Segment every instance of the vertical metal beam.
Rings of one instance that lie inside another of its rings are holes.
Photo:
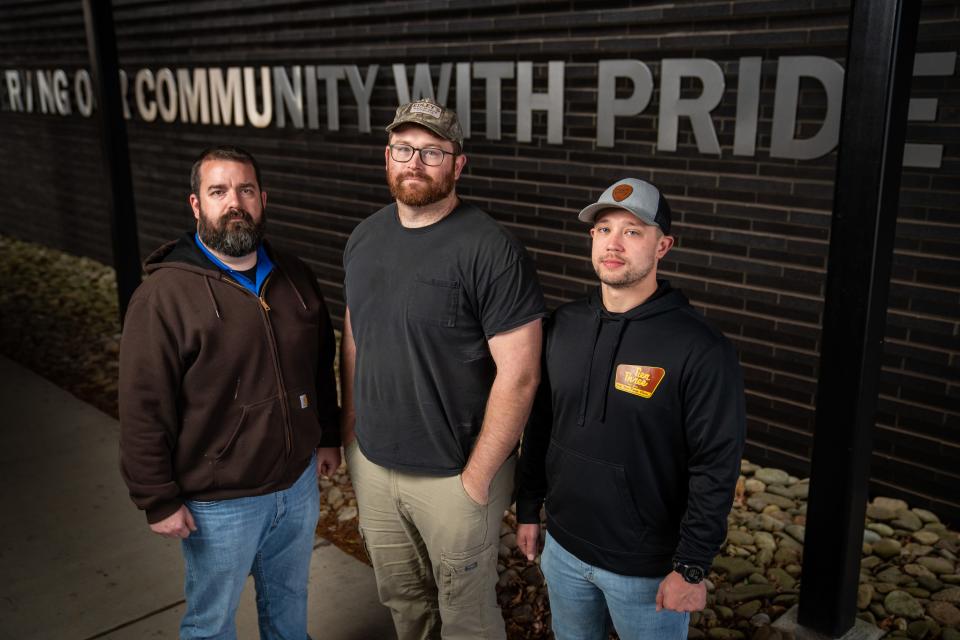
[[[801,625],[834,638],[842,636],[854,622],[880,361],[882,352],[913,58],[921,3],[916,0],[858,0],[853,3],[850,22],[840,143],[838,155],[826,287],[812,465],[798,621]]]
[[[119,80],[119,69],[111,1],[107,0],[83,0],[86,36],[99,116],[104,168],[103,175],[108,187],[107,200],[111,230],[114,265],[117,279],[120,319],[122,323],[130,298],[141,280],[141,273],[135,207],[126,128],[122,107]]]

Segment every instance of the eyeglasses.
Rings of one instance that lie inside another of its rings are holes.
[[[405,163],[410,161],[413,157],[415,151],[419,152],[419,156],[422,163],[428,166],[438,166],[443,163],[445,155],[455,156],[460,154],[446,151],[438,148],[417,148],[407,144],[389,144],[391,158],[397,162]]]

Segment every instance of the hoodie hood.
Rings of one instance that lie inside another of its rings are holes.
[[[689,302],[682,292],[672,288],[667,280],[658,280],[656,290],[647,300],[626,312],[618,313],[609,312],[603,305],[599,287],[593,291],[588,300],[588,306],[593,313],[593,339],[590,345],[590,361],[585,373],[579,407],[577,422],[579,426],[585,425],[591,378],[595,358],[600,357],[605,358],[605,375],[603,380],[609,380],[612,376],[617,354],[625,332],[631,322],[647,320],[656,316],[689,306]],[[612,342],[604,340],[604,348],[597,349],[604,327],[604,323],[616,323],[616,336]],[[608,395],[604,393],[599,421],[605,422]]]
[[[148,256],[144,263],[144,270],[149,275],[158,270],[168,268],[174,268],[192,272],[204,277],[209,299],[218,318],[222,318],[211,281],[234,280],[217,265],[210,260],[197,245],[194,238],[196,232],[191,230],[184,233],[179,239],[165,243]],[[301,306],[306,310],[307,306],[303,294],[292,280],[284,267],[283,260],[272,251],[268,242],[264,239],[263,246],[274,265],[275,271],[289,282]]]
[[[633,308],[621,313],[609,312],[604,308],[599,287],[593,290],[588,300],[588,306],[596,313],[599,318],[618,321],[622,319],[626,321],[640,320],[671,311],[689,305],[687,298],[681,291],[672,288],[669,282],[665,280],[657,280],[657,289],[647,300]]]
[[[185,233],[178,239],[163,244],[147,257],[144,263],[144,269],[148,275],[159,268],[174,267],[180,268],[218,278],[222,271],[200,251],[194,240],[194,230]]]
[[[160,269],[167,268],[175,268],[193,272],[203,277],[210,302],[218,319],[223,320],[220,307],[210,283],[211,279],[218,280],[224,279],[225,275],[216,264],[210,261],[196,245],[194,238],[194,231],[187,231],[178,240],[167,242],[148,256],[144,263],[144,270],[149,275]]]

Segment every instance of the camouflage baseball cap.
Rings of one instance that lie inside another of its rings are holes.
[[[464,136],[456,112],[440,105],[431,98],[423,98],[416,101],[407,103],[398,107],[393,122],[386,127],[386,131],[390,132],[403,124],[416,124],[424,127],[443,138],[462,145]]]

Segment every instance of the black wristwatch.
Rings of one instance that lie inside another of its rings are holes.
[[[705,572],[703,568],[697,565],[689,564],[678,561],[674,561],[673,570],[680,574],[687,583],[694,584],[699,584],[705,578]]]

